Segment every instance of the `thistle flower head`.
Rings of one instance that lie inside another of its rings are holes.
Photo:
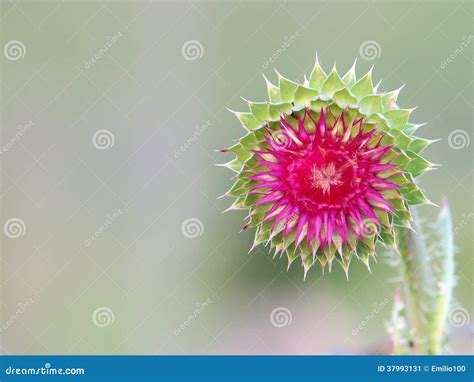
[[[275,255],[287,254],[288,268],[295,259],[300,258],[305,274],[318,260],[324,270],[327,263],[330,271],[334,259],[340,263],[347,274],[352,257],[356,255],[369,269],[369,258],[375,258],[375,245],[378,241],[387,246],[394,246],[394,225],[409,227],[411,219],[409,205],[428,203],[426,197],[414,182],[415,178],[433,166],[418,154],[432,142],[412,135],[419,126],[407,122],[413,109],[399,109],[396,103],[399,90],[383,93],[374,88],[370,72],[357,81],[354,66],[341,78],[335,68],[326,76],[317,59],[311,77],[302,84],[298,84],[278,75],[278,87],[267,81],[269,102],[256,103],[248,102],[249,112],[234,112],[248,133],[233,146],[221,151],[234,153],[237,158],[224,165],[237,173],[235,183],[226,195],[236,197],[236,202],[228,209],[246,209],[250,211],[244,229],[255,226],[256,234],[253,248],[260,244],[268,245]]]

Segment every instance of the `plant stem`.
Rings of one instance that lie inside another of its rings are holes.
[[[398,228],[396,232],[396,245],[402,260],[402,299],[406,312],[408,328],[408,334],[413,340],[412,352],[416,354],[440,354],[442,350],[447,318],[454,286],[455,273],[454,264],[454,248],[451,218],[448,205],[444,202],[436,224],[436,238],[429,243],[436,244],[428,246],[428,240],[422,231],[420,221],[415,210],[412,210],[415,231],[405,228]],[[400,348],[399,344],[395,344],[395,349]]]
[[[413,349],[416,354],[425,354],[427,348],[426,344],[428,324],[427,323],[427,314],[425,305],[426,301],[427,292],[432,283],[429,270],[428,263],[426,259],[427,251],[423,241],[419,239],[419,235],[408,229],[404,228],[399,228],[396,233],[397,247],[402,260],[402,287],[403,299],[407,313],[408,322],[411,334],[414,338]],[[413,220],[417,221],[415,215]]]
[[[444,199],[436,224],[436,228],[438,239],[437,245],[434,252],[435,257],[432,269],[436,281],[433,305],[433,313],[430,327],[431,347],[429,351],[434,354],[438,354],[442,352],[444,335],[446,331],[446,324],[451,303],[455,282],[455,256],[452,221],[448,203]]]

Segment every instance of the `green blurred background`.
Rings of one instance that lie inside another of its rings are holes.
[[[218,198],[231,186],[231,173],[214,165],[231,159],[213,150],[226,146],[245,132],[227,108],[245,110],[241,96],[256,101],[267,98],[262,73],[275,82],[273,67],[289,78],[301,80],[311,72],[316,50],[325,69],[330,70],[336,60],[338,69],[345,72],[357,57],[359,76],[374,66],[374,80],[384,79],[379,89],[386,92],[407,83],[398,101],[402,107],[420,106],[413,114],[413,121],[428,124],[418,131],[422,137],[441,140],[426,151],[427,158],[443,167],[422,177],[421,185],[436,204],[446,195],[452,208],[458,251],[456,301],[472,317],[473,245],[472,154],[473,100],[473,2],[467,1],[27,1],[1,1],[1,147],[1,303],[1,352],[35,354],[86,354],[109,353],[134,354],[228,354],[232,353],[307,354],[374,353],[390,351],[385,325],[389,317],[398,272],[387,263],[395,259],[381,252],[371,274],[354,260],[348,282],[339,267],[324,276],[314,268],[304,282],[302,268],[296,263],[287,274],[285,259],[272,259],[263,247],[249,255],[253,232],[239,233],[245,212],[221,213],[232,201]],[[450,353],[472,353],[472,325],[468,322],[452,329]],[[429,224],[436,218],[437,208],[424,206],[421,211]]]

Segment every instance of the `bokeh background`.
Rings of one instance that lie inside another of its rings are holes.
[[[246,107],[240,96],[257,101],[267,97],[262,72],[274,82],[274,67],[287,77],[300,80],[311,71],[316,50],[327,71],[336,62],[342,72],[357,58],[359,76],[374,66],[375,82],[383,78],[380,90],[392,90],[406,84],[398,102],[404,107],[420,106],[413,114],[413,121],[428,124],[418,131],[425,138],[441,140],[426,151],[426,158],[443,166],[423,176],[420,183],[436,204],[446,195],[452,208],[458,252],[456,302],[468,316],[464,325],[452,328],[450,353],[472,353],[472,317],[473,245],[473,143],[473,2],[467,1],[25,1],[7,0],[1,2],[0,36],[1,140],[1,352],[17,354],[184,354],[296,354],[383,353],[390,349],[386,332],[398,271],[389,265],[392,255],[381,253],[371,275],[354,260],[348,282],[339,266],[324,276],[315,268],[303,282],[303,270],[296,263],[287,274],[285,259],[272,259],[263,247],[249,255],[253,232],[239,233],[245,212],[221,213],[233,201],[219,198],[231,185],[231,173],[215,165],[231,159],[213,150],[227,146],[244,132],[228,108],[241,111]],[[434,221],[438,209],[424,206],[421,211],[427,222]]]

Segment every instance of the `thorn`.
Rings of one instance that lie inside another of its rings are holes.
[[[355,58],[354,62],[349,70],[351,71],[352,70],[356,71],[355,70],[356,65],[357,63],[357,58]]]
[[[256,244],[254,241],[254,243],[248,252],[249,255],[256,247],[258,247],[259,244]]]
[[[309,81],[307,77],[306,76],[305,74],[304,76],[304,83],[303,84],[304,86],[308,86],[309,85]]]
[[[442,213],[446,211],[449,211],[449,203],[447,197],[444,195],[442,195],[441,200],[441,209],[440,213]]]
[[[241,96],[240,99],[241,99],[249,105],[252,103],[252,102],[248,100]]]
[[[317,51],[315,54],[315,66],[318,65],[319,65],[319,59]]]
[[[291,258],[288,258],[287,271],[288,272],[293,262],[294,261],[289,259]]]
[[[307,274],[312,265],[311,266],[307,266],[304,264],[303,263],[304,273],[304,280],[302,281],[305,281],[307,276]]]
[[[234,210],[234,208],[232,204],[231,206],[226,209],[220,213],[224,213]]]
[[[383,80],[380,80],[374,87],[374,92],[376,93],[378,91],[378,87],[379,87]]]
[[[370,261],[368,257],[367,260],[362,260],[362,261],[368,270],[370,274],[371,272],[372,274],[370,266]]]
[[[270,81],[268,79],[263,72],[262,75],[266,83],[267,87],[267,88],[276,87],[276,85],[275,85]]]
[[[240,233],[241,233],[246,230],[248,229],[250,223],[248,223],[244,225],[240,231]]]
[[[346,277],[346,280],[349,281],[349,272],[348,274],[349,270],[349,267],[345,267],[345,268],[343,267]]]
[[[401,90],[405,88],[406,84],[406,83],[402,85],[397,89],[395,91],[398,93],[400,93]]]

